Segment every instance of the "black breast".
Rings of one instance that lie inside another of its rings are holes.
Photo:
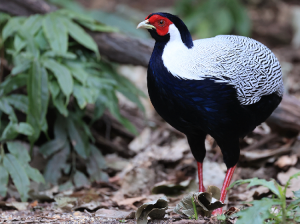
[[[152,103],[159,115],[175,128],[187,135],[196,135],[200,132],[209,134],[216,139],[220,139],[236,137],[243,137],[249,132],[266,119],[278,105],[282,98],[275,94],[265,96],[258,102],[254,104],[246,106],[241,104],[238,100],[236,91],[234,87],[225,83],[215,82],[216,80],[212,79],[196,80],[188,80],[175,77],[164,67],[161,56],[164,48],[164,43],[157,41],[149,63],[147,79],[148,83],[148,91]]]

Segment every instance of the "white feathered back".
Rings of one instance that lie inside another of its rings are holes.
[[[173,24],[169,27],[170,39],[165,48],[162,57],[165,66],[174,76],[185,79],[200,80],[206,78],[216,78],[222,82],[227,83],[234,86],[237,91],[239,101],[244,105],[252,104],[259,101],[262,96],[276,93],[281,97],[283,93],[283,86],[281,69],[279,61],[273,53],[265,46],[257,41],[247,37],[228,35],[222,35],[212,38],[202,39],[194,41],[194,47],[189,49],[182,43],[179,31]]]

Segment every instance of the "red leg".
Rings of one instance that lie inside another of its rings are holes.
[[[221,193],[220,201],[224,203],[224,201],[226,197],[227,190],[226,190],[230,184],[234,171],[236,167],[236,164],[235,166],[230,168],[227,170],[225,178],[223,184],[222,188]],[[222,214],[222,208],[221,208],[214,210],[212,214],[215,215]]]
[[[199,192],[205,192],[205,188],[203,184],[203,163],[197,162],[198,172],[199,188]]]

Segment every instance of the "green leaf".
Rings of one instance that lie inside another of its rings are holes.
[[[10,15],[2,12],[0,12],[0,25],[1,25],[7,21],[7,20],[11,18]]]
[[[104,113],[106,108],[106,103],[107,102],[103,101],[103,97],[101,97],[99,96],[96,101],[95,105],[93,118],[92,123],[99,119]]]
[[[29,19],[26,19],[23,25],[23,29],[24,29],[30,33],[31,35],[35,35],[42,26],[42,22],[43,20],[41,15],[33,15],[29,17],[27,18]]]
[[[228,0],[228,5],[230,9],[232,14],[235,21],[235,25],[236,33],[244,36],[248,36],[250,35],[251,27],[251,22],[249,16],[247,15],[247,11],[245,7],[243,7],[239,1],[233,0]]]
[[[61,151],[53,155],[49,161],[48,162],[45,169],[44,175],[46,182],[52,183],[52,184],[56,185],[58,184],[58,180],[61,176],[62,175],[61,171],[65,168],[65,165],[69,156],[70,152],[70,147],[68,143],[67,143]]]
[[[86,159],[88,155],[87,151],[89,151],[85,148],[87,148],[79,131],[74,123],[75,122],[71,119],[68,119],[67,122],[68,133],[72,144],[75,150],[82,158]]]
[[[9,116],[9,119],[13,122],[17,122],[17,118],[15,114],[13,109],[6,98],[0,98],[0,110],[2,111]]]
[[[14,17],[10,19],[9,19],[8,23],[5,25],[2,31],[2,34],[3,42],[10,36],[15,32],[19,30],[20,29],[22,25],[21,24],[24,20],[24,18],[22,17]]]
[[[29,178],[34,181],[38,183],[45,183],[44,177],[41,174],[37,169],[33,168],[28,164],[23,164],[24,169]]]
[[[287,188],[288,188],[290,184],[292,179],[298,178],[300,176],[300,172],[299,172],[295,174],[290,177],[286,184],[284,188],[284,193],[283,191],[284,195],[286,195]]]
[[[17,53],[21,51],[26,45],[26,42],[23,40],[22,39],[19,35],[15,35],[14,42],[14,47]]]
[[[93,31],[102,32],[117,32],[118,30],[118,29],[114,27],[108,26],[105,25],[95,21],[96,22],[89,22],[81,20],[77,20],[80,24]]]
[[[68,59],[76,59],[77,55],[71,52],[61,53],[62,52],[48,51],[44,53],[43,56],[44,57],[60,57]]]
[[[17,131],[14,123],[10,122],[9,123],[5,128],[3,131],[2,135],[0,139],[1,141],[6,140],[10,140],[16,138],[18,136],[18,132]]]
[[[34,41],[38,47],[39,49],[44,50],[50,50],[50,46],[49,43],[48,43],[46,38],[42,29],[40,29],[36,35],[34,37]]]
[[[58,111],[64,116],[67,117],[69,113],[65,103],[64,104],[65,99],[64,101],[64,96],[61,94],[59,94],[57,98],[53,99],[53,103]]]
[[[90,183],[86,176],[81,172],[77,170],[74,176],[74,183],[76,188],[79,188],[85,186],[90,186]]]
[[[24,60],[21,64],[17,64],[17,66],[16,66],[12,69],[11,74],[14,75],[25,72],[26,71],[30,68],[31,64],[31,61],[29,60]]]
[[[64,9],[62,9],[56,12],[71,19],[74,19],[87,22],[91,22],[91,23],[95,21],[91,16],[84,11],[82,7],[78,4],[78,10],[72,9],[66,9],[65,5],[64,4]]]
[[[70,72],[68,68],[65,66],[51,59],[46,59],[48,60],[44,60],[44,66],[51,71],[52,71],[58,82],[60,86],[62,92],[66,95],[67,99],[69,99],[71,92],[72,94],[73,88],[73,80]]]
[[[40,147],[40,151],[46,159],[49,155],[50,155],[62,149],[67,143],[67,131],[66,126],[67,126],[65,118],[61,117],[63,116],[58,115],[56,120],[54,124],[54,133],[55,139],[50,141],[46,143]]]
[[[274,180],[270,181],[267,181],[263,179],[253,178],[252,179],[240,180],[238,180],[231,184],[227,189],[229,189],[233,187],[235,185],[239,185],[249,183],[247,187],[248,188],[252,187],[253,186],[259,185],[264,186],[271,190],[272,192],[278,196],[279,196],[279,192],[277,186],[276,188],[275,182]]]
[[[9,173],[20,195],[22,201],[26,201],[28,197],[29,185],[30,183],[27,175],[17,159],[11,154],[6,154],[3,159],[3,164],[6,169]]]
[[[60,91],[59,85],[58,84],[56,80],[53,80],[49,82],[49,89],[51,93],[53,99],[55,99],[58,95]]]
[[[34,134],[34,130],[30,124],[23,122],[18,123],[20,124],[16,124],[17,126],[18,133],[23,134],[28,136],[32,136]]]
[[[7,192],[7,187],[9,178],[8,173],[4,166],[1,163],[0,166],[0,196],[5,197]],[[0,157],[1,159],[1,155]]]
[[[22,164],[26,164],[31,160],[29,154],[27,150],[21,142],[13,141],[11,141],[6,143],[7,145],[7,147],[10,153],[16,157],[21,163]]]
[[[241,211],[235,215],[239,217],[235,224],[248,224],[250,219],[252,223],[264,223],[267,218],[268,220],[271,216],[270,210],[273,205],[277,205],[281,202],[275,199],[264,198],[260,200],[256,200],[252,202],[253,206]]]
[[[72,38],[73,38],[79,43],[89,49],[95,52],[98,58],[100,57],[97,45],[93,39],[85,32],[83,28],[80,27],[80,26],[68,19],[65,19],[61,22],[63,22],[68,31],[68,32]]]
[[[81,109],[85,108],[85,107],[88,103],[93,104],[95,103],[98,96],[100,92],[97,89],[93,88],[87,88],[77,84],[75,84],[74,87],[73,95],[74,95],[77,101],[80,108]]]
[[[66,143],[66,140],[60,139],[54,139],[44,144],[40,147],[40,151],[43,155],[46,158],[54,153],[58,151],[64,147]]]
[[[49,42],[50,45],[52,50],[56,52],[62,53],[66,53],[68,48],[68,36],[66,27],[63,25],[62,20],[66,20],[60,16],[56,13],[49,13],[43,20],[43,29],[46,37]]]
[[[25,95],[17,94],[14,94],[4,97],[10,105],[11,105],[18,110],[19,110],[24,113],[27,113],[28,109],[28,97]]]
[[[132,102],[135,103],[142,112],[145,112],[145,109],[142,103],[137,95],[131,92],[127,91],[120,91],[124,96]]]
[[[293,192],[295,197],[300,198],[300,190],[296,191]]]
[[[31,161],[29,154],[27,150],[21,142],[17,142],[16,141],[12,142],[7,142],[7,146],[10,153],[16,157],[25,171],[29,178],[38,183],[44,183],[44,179],[43,177],[37,169],[30,167],[31,166],[27,163]]]
[[[91,152],[86,164],[87,168],[87,171],[92,181],[108,181],[108,175],[102,170],[105,169],[107,167],[106,164],[105,160],[100,150],[93,145],[91,143],[89,146]]]
[[[109,98],[108,99],[106,106],[107,106],[109,110],[116,119],[126,128],[132,133],[136,135],[137,133],[137,131],[134,125],[127,119],[121,115],[119,109],[117,96],[116,96],[115,92],[109,91],[105,91],[105,95]]]
[[[19,31],[18,29],[18,33],[24,41],[26,41],[26,51],[27,55],[28,53],[32,55],[32,56],[36,61],[39,58],[40,52],[38,48],[38,46],[36,42],[35,41],[34,36],[29,33],[23,26]]]
[[[13,76],[9,75],[5,80],[5,81],[0,84],[0,97],[1,97],[8,94],[9,93],[26,85],[27,83],[27,75],[20,74],[16,76]]]
[[[20,134],[23,134],[29,136],[33,135],[34,131],[32,127],[28,124],[23,122],[19,123],[20,124],[10,122],[6,127],[3,132],[1,138],[1,140],[11,140],[17,137],[19,133]]]
[[[85,69],[83,69],[78,66],[70,66],[73,64],[68,64],[68,67],[74,77],[80,82],[84,85],[86,84],[86,81],[89,75],[88,73],[83,70]]]
[[[30,141],[33,142],[39,137],[41,130],[45,131],[46,126],[47,128],[46,115],[48,107],[49,98],[48,85],[48,75],[46,69],[42,67],[39,61],[34,61],[30,72],[27,87],[29,105],[28,109],[27,118],[27,122],[33,127],[35,131],[34,135],[30,139]]]

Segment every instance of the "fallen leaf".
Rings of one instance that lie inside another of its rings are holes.
[[[11,202],[9,203],[5,203],[5,205],[9,207],[13,207],[20,211],[26,210],[29,204],[28,202]]]
[[[297,163],[298,159],[297,155],[287,156],[289,155],[283,155],[285,156],[281,156],[275,163],[275,165],[282,169],[285,168],[292,166],[293,166]]]
[[[30,197],[33,199],[45,201],[53,200],[54,198],[54,194],[58,193],[59,189],[59,187],[58,186],[54,186],[54,187],[48,190],[40,191],[37,190],[33,191],[35,190],[30,190],[29,193]]]
[[[278,156],[284,154],[285,154],[291,151],[291,146],[290,148],[291,143],[287,143],[287,144],[281,147],[282,148],[274,149],[259,150],[243,151],[242,149],[240,153],[242,160],[249,162],[251,162],[263,159],[267,159],[273,156]]]
[[[145,149],[145,147],[149,145],[151,141],[151,129],[149,128],[145,128],[140,134],[140,135],[135,138],[128,146],[129,149],[135,152],[138,152],[144,149]]]
[[[121,157],[120,157],[116,154],[110,154],[105,156],[105,160],[108,168],[110,168],[117,171],[120,171],[126,168],[130,163],[129,161]]]
[[[102,209],[104,208],[97,210],[95,214],[96,217],[110,218],[115,219],[126,219],[130,218],[131,212],[117,210],[109,209]]]
[[[103,207],[103,203],[100,201],[91,201],[91,202],[79,204],[79,205],[72,208],[73,210],[81,208],[82,209],[94,210],[100,207]]]
[[[285,185],[291,176],[299,172],[300,172],[300,169],[299,169],[292,167],[286,172],[282,172],[278,173],[277,178],[282,185]],[[286,193],[286,197],[291,198],[294,196],[294,195],[293,191],[298,191],[300,188],[300,179],[299,177],[297,178],[292,179],[290,185],[287,189]]]
[[[206,192],[198,192],[192,193],[192,192],[185,196],[183,198],[176,206],[174,210],[175,213],[189,217],[195,217],[195,216],[192,199],[193,200],[195,201],[197,213],[203,216],[209,217],[212,213],[212,211],[218,208],[225,206],[225,204],[220,201],[219,202],[220,196],[220,189],[214,186],[209,186]]]
[[[33,208],[37,206],[38,205],[38,201],[36,199],[34,202],[30,203],[30,207]]]
[[[209,160],[204,160],[203,167],[203,174],[204,178],[203,183],[204,181],[204,186],[211,186],[209,185],[216,186],[222,186],[224,178],[225,178],[225,173],[227,169],[225,165],[225,164],[222,163],[222,164],[214,162],[208,161]],[[198,174],[197,177],[198,179]]]
[[[228,216],[232,216],[231,215],[236,213],[240,211],[241,210],[235,207],[231,207],[226,211],[225,210],[224,215]]]
[[[159,183],[155,184],[155,185],[152,189],[152,193],[154,194],[158,194],[160,193],[168,195],[172,195],[180,193],[188,187],[191,182],[192,179],[190,178],[177,184],[173,182],[169,181],[163,181]]]
[[[77,205],[78,199],[73,197],[66,197],[62,196],[58,196],[53,199],[56,201],[58,207],[62,209],[63,210],[70,211]]]
[[[133,204],[137,203],[141,203],[145,201],[146,199],[146,197],[135,197],[133,198],[128,198],[117,202],[118,205],[121,206],[128,206],[134,209],[136,209],[136,206]]]
[[[138,166],[140,167],[133,167],[126,172],[121,182],[121,187],[118,192],[117,192],[113,198],[114,201],[119,201],[123,199],[125,194],[129,197],[134,197],[150,193],[149,189],[154,185],[154,182],[155,174],[153,169],[142,167]]]
[[[164,218],[166,210],[167,210],[168,206],[168,201],[166,197],[165,197],[160,198],[160,199],[145,203],[141,206],[140,206],[136,212],[136,216],[137,224],[147,224],[147,219],[148,215],[151,219],[160,219]]]
[[[176,141],[172,142],[170,146],[164,146],[162,147],[158,146],[154,146],[153,145],[154,149],[153,155],[156,160],[166,162],[176,162],[183,158],[185,152],[189,151],[191,149],[190,148],[186,139],[184,138],[185,139],[180,139]]]

